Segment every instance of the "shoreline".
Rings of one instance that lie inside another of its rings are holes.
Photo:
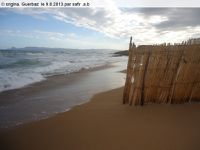
[[[123,149],[130,150],[134,149],[141,150],[158,150],[162,149],[169,150],[189,150],[187,149],[198,150],[200,146],[199,140],[200,136],[200,121],[199,117],[200,113],[200,105],[194,104],[168,105],[162,105],[156,104],[150,105],[146,105],[142,107],[138,106],[132,106],[122,105],[122,96],[123,88],[118,88],[105,92],[99,93],[93,96],[89,102],[75,107],[69,111],[62,113],[50,118],[22,125],[17,127],[4,130],[0,135],[1,147],[5,149],[26,150],[45,149],[54,150],[58,149],[89,150],[97,149],[114,150]]]
[[[43,80],[28,84],[18,88],[10,89],[2,91],[0,91],[0,94],[3,94],[7,92],[11,92],[13,91],[20,90],[31,87],[32,86],[37,86],[39,84],[43,84],[44,81],[45,83],[45,81],[53,79],[57,77],[69,77],[75,74],[80,73],[87,73],[93,71],[95,71],[108,68],[113,67],[114,67],[113,63],[108,63],[110,64],[101,65],[103,66],[98,66],[90,68],[84,69],[86,68],[83,68],[77,71],[68,73],[69,74],[58,74],[52,75],[54,74],[46,76]]]
[[[123,79],[124,74],[118,73],[121,69],[118,65],[118,63],[112,63],[112,64],[101,66],[80,71],[75,73],[64,75],[56,75],[47,78],[49,79],[19,89],[11,90],[0,93],[0,122],[0,128],[7,128],[20,125],[20,124],[32,121],[36,121],[50,117],[54,116],[58,113],[62,113],[72,108],[77,105],[80,105],[84,103],[89,101],[92,96],[97,93],[118,87],[122,86],[124,83],[117,81]],[[98,81],[99,78],[102,82]],[[106,74],[106,77],[102,76]],[[114,78],[111,81],[110,78]],[[8,121],[14,121],[9,123]]]
[[[14,92],[14,95],[20,93],[26,92],[29,91],[30,89],[31,93],[36,92],[38,92],[39,88],[36,87],[41,87],[45,88],[41,90],[45,90],[51,88],[55,88],[55,86],[62,86],[66,84],[66,83],[62,81],[70,82],[68,81],[72,82],[80,76],[80,75],[89,73],[95,71],[106,69],[114,67],[114,65],[112,64],[107,64],[105,65],[96,67],[87,69],[83,69],[76,72],[74,72],[67,74],[61,74],[49,76],[47,77],[43,80],[30,84],[27,85],[19,88],[13,89],[8,90],[0,92],[0,106],[1,106],[8,103],[9,101],[13,102],[13,98],[12,97]],[[28,93],[24,93],[26,94]],[[7,97],[8,96],[10,97]]]

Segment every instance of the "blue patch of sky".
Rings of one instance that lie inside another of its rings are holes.
[[[0,21],[1,19],[0,28],[2,29],[15,30],[27,31],[31,32],[29,31],[39,30],[49,32],[71,33],[73,33],[77,35],[86,36],[91,35],[95,35],[95,36],[100,33],[93,30],[82,27],[75,26],[75,25],[58,20],[54,18],[51,15],[47,14],[41,15],[46,19],[39,19],[35,17],[33,17],[29,15],[19,14],[11,12],[7,12],[6,15],[0,15]]]
[[[46,19],[42,19],[28,15],[24,14],[17,13],[9,11],[5,11],[5,14],[1,9],[0,14],[0,30],[8,30],[17,31],[19,30],[23,33],[18,33],[21,34],[26,33],[26,32],[30,33],[35,31],[37,30],[47,32],[57,32],[65,34],[72,33],[73,33],[79,37],[79,38],[84,40],[87,39],[92,42],[98,42],[105,43],[116,41],[114,42],[119,42],[119,40],[107,37],[103,33],[90,29],[80,26],[76,26],[76,25],[55,19],[52,15],[48,14],[42,14],[42,16]],[[52,42],[51,40],[45,39],[41,40],[36,38],[31,38],[23,36],[18,35],[18,36],[3,35],[3,37],[2,38],[0,34],[1,39],[0,44],[0,48],[9,48],[13,46],[18,47],[31,46],[58,47],[56,46],[63,47],[74,47],[75,45],[66,41],[66,43]],[[89,46],[89,48],[93,48],[91,47]]]

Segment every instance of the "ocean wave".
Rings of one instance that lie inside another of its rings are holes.
[[[6,64],[0,64],[0,69],[17,68],[15,67],[24,67],[28,66],[29,67],[33,65],[36,65],[40,63],[40,61],[36,60],[23,59],[15,62],[14,62]]]
[[[0,70],[0,91],[3,91],[13,89],[19,88],[29,84],[41,81],[45,79],[44,76],[43,76],[40,74],[32,72],[15,72],[10,70],[4,71],[6,70]]]
[[[111,57],[111,52],[113,51],[107,50],[65,50],[50,51],[46,50],[42,51],[29,51],[12,50],[8,51],[0,51],[0,92],[3,91],[18,88],[37,82],[44,80],[49,76],[60,74],[67,74],[79,71],[83,69],[89,69],[95,67],[101,66],[111,62],[116,62],[120,60],[119,58]]]

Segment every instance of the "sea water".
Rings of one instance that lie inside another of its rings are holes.
[[[25,48],[27,49],[4,50],[0,50],[0,124],[0,128],[10,127],[25,123],[50,117],[55,115],[55,114],[67,111],[73,107],[87,102],[94,94],[123,86],[125,82],[125,74],[119,72],[127,67],[127,57],[112,57],[115,50],[93,50],[57,49],[51,49]],[[83,69],[88,69],[106,65],[111,63],[116,67],[106,68],[102,70],[97,70],[89,72],[82,72],[74,75],[73,72],[77,72]],[[58,77],[53,75],[61,75],[65,79],[60,81],[65,83],[55,83],[55,79],[58,82]],[[33,83],[42,81],[46,81],[34,85]],[[47,78],[52,75],[52,79]],[[12,89],[18,89],[16,90],[10,90]]]
[[[67,74],[79,71],[79,70],[92,68],[105,65],[112,62],[124,61],[118,57],[112,57],[113,53],[117,50],[111,50],[91,49],[87,50],[71,49],[62,49],[32,48],[24,48],[22,49],[0,50],[0,92],[2,91],[19,88],[30,84],[44,80],[49,76],[61,74]]]

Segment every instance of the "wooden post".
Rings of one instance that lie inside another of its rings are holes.
[[[123,95],[123,104],[125,104],[129,101],[129,97],[131,82],[131,77],[132,79],[131,72],[132,67],[131,69],[132,63],[132,52],[133,54],[132,45],[133,45],[132,42],[132,37],[130,37],[129,50],[129,56],[128,60],[127,69],[126,79]]]

